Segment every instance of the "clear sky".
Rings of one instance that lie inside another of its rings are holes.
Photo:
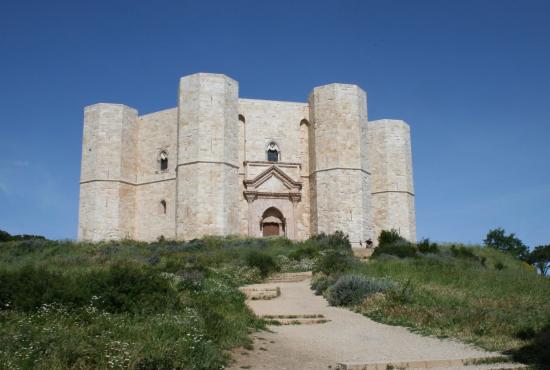
[[[305,101],[313,87],[331,82],[356,83],[368,92],[369,119],[396,118],[407,120],[412,130],[418,236],[440,241],[480,242],[490,228],[501,227],[516,234],[530,246],[550,242],[550,0],[517,0],[285,1],[220,1],[103,1],[20,1],[4,0],[0,4],[0,228],[12,233],[31,233],[59,239],[76,238],[77,226],[83,107],[98,102],[124,103],[146,113],[176,106],[178,77],[200,71],[224,73],[240,82],[240,97],[280,100]]]

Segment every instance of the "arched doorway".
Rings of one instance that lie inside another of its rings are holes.
[[[262,234],[264,237],[271,236],[286,236],[286,230],[285,219],[282,214],[278,209],[274,207],[270,207],[263,213],[260,226],[262,230]]]

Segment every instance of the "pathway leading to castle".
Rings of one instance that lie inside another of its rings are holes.
[[[241,348],[234,351],[233,358],[237,361],[229,369],[275,369],[280,370],[335,369],[338,363],[346,363],[348,369],[376,369],[371,365],[376,363],[383,364],[416,361],[414,368],[451,369],[468,369],[517,368],[511,364],[474,366],[465,366],[453,365],[448,361],[464,359],[481,358],[499,355],[469,346],[459,342],[418,335],[410,332],[405,328],[377,323],[361,315],[342,308],[328,306],[326,300],[320,296],[315,296],[309,287],[310,279],[298,282],[279,282],[252,285],[244,288],[253,292],[272,292],[279,286],[281,293],[279,297],[268,300],[248,300],[249,305],[258,316],[272,316],[281,321],[299,320],[305,323],[328,319],[326,323],[269,326],[269,331],[254,332],[254,350],[248,350]],[[439,364],[434,360],[444,360]],[[385,369],[386,365],[379,366]],[[429,361],[425,363],[417,361]]]

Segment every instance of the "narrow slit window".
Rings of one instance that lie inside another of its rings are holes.
[[[161,200],[160,204],[161,206],[161,210],[162,214],[166,214],[167,210],[167,204],[165,200]]]
[[[161,152],[160,157],[160,167],[161,171],[167,170],[168,168],[168,156],[166,152]]]

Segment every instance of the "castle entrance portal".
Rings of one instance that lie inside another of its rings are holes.
[[[274,207],[270,207],[263,213],[260,226],[262,230],[262,234],[264,237],[271,236],[285,236],[286,234],[285,219],[282,214],[278,209]]]

